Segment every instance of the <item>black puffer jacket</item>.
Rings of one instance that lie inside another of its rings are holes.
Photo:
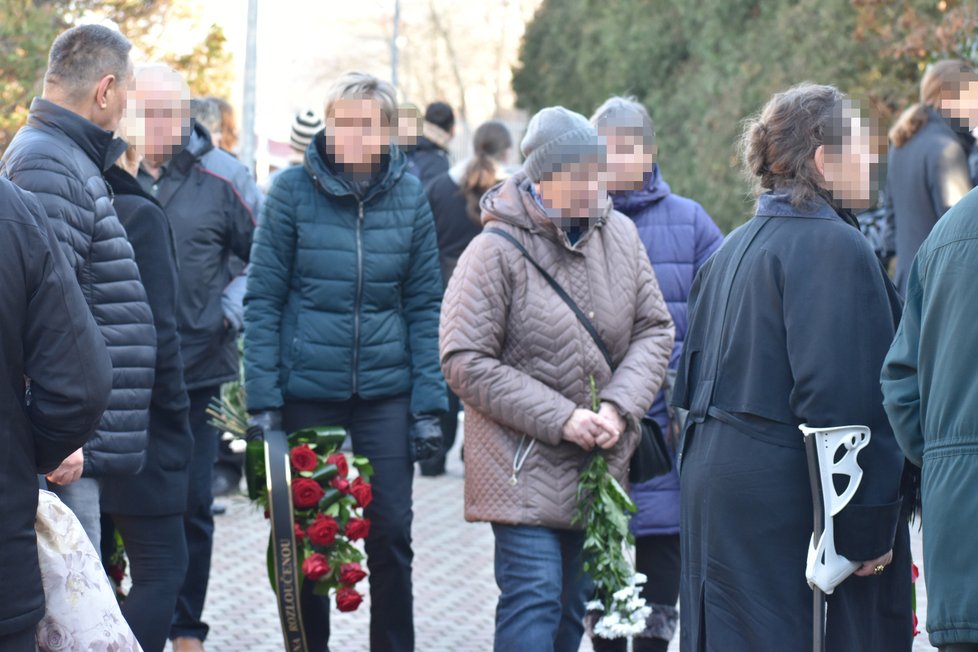
[[[159,204],[143,191],[136,179],[120,167],[115,166],[106,172],[106,178],[115,192],[115,206],[131,242],[153,313],[158,338],[156,372],[150,411],[149,440],[146,463],[137,475],[108,477],[101,480],[101,508],[107,513],[146,516],[182,514],[186,510],[189,478],[188,470],[194,444],[189,422],[189,400],[185,384],[176,314],[178,287],[175,245],[168,219]]]
[[[51,224],[37,200],[5,179],[0,179],[0,416],[0,591],[0,637],[33,627],[44,613],[45,599],[42,591],[34,526],[38,496],[36,473],[48,473],[89,438],[107,405],[111,388],[112,368],[104,342],[71,270],[59,248]],[[25,378],[30,378],[30,390],[25,392]]]
[[[84,475],[91,477],[136,473],[144,463],[156,353],[156,337],[152,315],[129,242],[112,204],[110,191],[101,174],[125,151],[125,144],[81,116],[38,97],[32,103],[28,123],[14,137],[0,162],[0,174],[35,194],[49,217],[75,271],[81,289],[106,341],[113,365],[112,397],[96,433],[84,448]]]
[[[214,149],[208,131],[195,123],[187,145],[164,166],[160,178],[155,180],[142,170],[139,175],[140,182],[161,204],[173,228],[179,263],[179,297],[177,310],[186,383],[189,390],[213,387],[237,378],[239,365],[233,316],[225,315],[222,297],[233,276],[230,264],[232,254],[246,263],[249,258],[255,223],[251,209],[231,181],[204,165],[202,158]]]

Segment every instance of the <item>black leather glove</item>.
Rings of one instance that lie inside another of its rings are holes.
[[[271,410],[254,413],[250,416],[248,422],[247,439],[263,438],[265,431],[282,430],[282,412],[278,410]]]
[[[410,430],[410,438],[412,461],[419,462],[430,458],[438,454],[443,446],[443,440],[440,420],[437,416],[429,415],[412,415],[412,422]]]

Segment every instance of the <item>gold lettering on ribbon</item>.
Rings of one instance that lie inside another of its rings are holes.
[[[292,542],[288,539],[279,540],[281,575],[279,579],[280,591],[285,607],[285,614],[288,631],[301,635],[298,619],[298,598],[295,593],[294,572],[294,566],[292,556]],[[293,647],[297,644],[294,640]]]

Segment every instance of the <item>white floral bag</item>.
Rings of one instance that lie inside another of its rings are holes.
[[[83,528],[73,513],[55,494],[41,490],[39,494],[36,527],[39,560],[46,603],[46,613],[36,629],[38,651],[43,652],[143,652],[121,612],[98,555]]]

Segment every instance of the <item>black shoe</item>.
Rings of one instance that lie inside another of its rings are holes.
[[[213,502],[211,506],[211,515],[217,516],[224,515],[227,511],[227,505],[224,503]]]
[[[427,477],[437,477],[446,474],[445,457],[443,456],[437,456],[437,457],[420,462],[419,461],[419,466],[422,476]]]

